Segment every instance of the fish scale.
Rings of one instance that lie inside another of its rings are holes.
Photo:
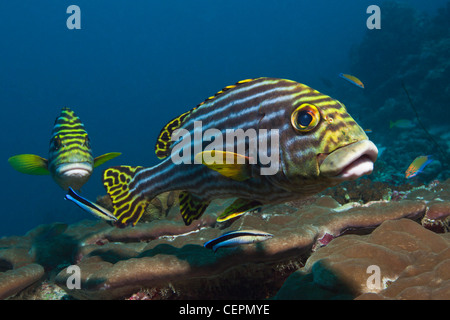
[[[150,200],[161,193],[173,190],[183,191],[180,196],[180,211],[186,225],[200,217],[212,199],[237,197],[233,209],[249,210],[249,204],[256,206],[269,203],[277,203],[309,196],[344,180],[328,175],[328,171],[336,171],[338,161],[325,161],[322,171],[319,154],[332,155],[333,151],[360,142],[352,151],[358,156],[368,153],[372,163],[376,158],[376,148],[368,139],[361,127],[354,121],[340,102],[305,85],[289,80],[273,78],[257,78],[244,80],[226,87],[191,110],[172,120],[162,129],[156,145],[155,152],[162,162],[151,168],[124,166],[108,168],[103,175],[103,183],[112,201],[118,226],[134,225],[138,222]],[[275,174],[264,175],[261,170],[271,166],[262,163],[261,154],[257,153],[256,158],[249,157],[249,140],[240,145],[235,139],[228,146],[225,138],[220,150],[225,150],[224,155],[246,158],[249,163],[237,165],[227,163],[221,166],[217,164],[195,163],[197,156],[203,157],[212,153],[203,149],[212,142],[194,138],[210,129],[222,134],[230,130],[255,130],[257,143],[265,139],[272,152],[280,152]],[[294,116],[298,112],[315,121],[313,126],[304,130]],[[172,155],[180,151],[191,151],[183,163],[174,163]],[[178,140],[171,141],[176,129],[184,130]],[[228,151],[227,146],[237,150],[244,145],[245,154]],[[350,164],[342,163],[342,171]],[[272,130],[277,130],[279,139],[274,135]],[[122,174],[127,182],[118,179]],[[346,161],[355,160],[346,155]],[[257,162],[250,164],[249,159]],[[231,210],[224,210],[232,215]]]

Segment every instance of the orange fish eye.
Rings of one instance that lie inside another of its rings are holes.
[[[314,129],[318,124],[320,120],[320,113],[317,108],[318,107],[308,103],[306,103],[301,105],[295,109],[291,116],[291,123],[293,127],[296,131],[303,132],[308,132]]]

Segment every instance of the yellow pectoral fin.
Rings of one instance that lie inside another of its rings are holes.
[[[17,155],[9,158],[8,161],[13,168],[18,171],[22,173],[33,175],[46,175],[50,173],[47,167],[48,160],[33,154],[20,154],[22,155]]]
[[[263,205],[259,201],[253,200],[243,199],[237,198],[231,205],[225,209],[223,213],[218,217],[216,221],[218,222],[222,222],[235,218],[244,214],[252,210],[261,206]]]
[[[209,168],[218,172],[224,176],[239,181],[243,181],[251,177],[249,162],[250,158],[236,153],[219,151],[215,150],[208,150],[197,154],[195,157],[195,162],[201,163],[205,165]]]
[[[117,152],[111,152],[113,153],[109,153],[96,157],[94,160],[94,168],[95,168],[108,161],[122,154]]]

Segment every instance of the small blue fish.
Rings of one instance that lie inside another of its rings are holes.
[[[79,195],[70,187],[68,189],[68,194],[66,194],[65,199],[72,201],[81,208],[85,211],[92,214],[97,217],[110,222],[114,222],[118,219],[110,212],[106,209],[84,198]]]
[[[256,230],[239,230],[228,232],[214,239],[204,243],[204,248],[211,249],[215,252],[220,248],[225,247],[230,247],[264,241],[273,237],[273,235],[271,234]]]

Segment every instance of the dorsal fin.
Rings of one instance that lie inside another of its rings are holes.
[[[172,134],[176,129],[180,128],[185,121],[193,111],[207,102],[215,98],[225,92],[236,87],[241,84],[253,81],[254,79],[246,79],[237,82],[236,84],[227,86],[225,87],[214,95],[208,98],[189,111],[173,119],[165,126],[163,128],[158,136],[155,148],[155,153],[159,159],[163,159],[170,155],[170,152],[172,143],[171,138]]]
[[[176,129],[180,128],[184,121],[189,115],[193,111],[198,107],[196,107],[191,110],[182,114],[178,117],[172,120],[165,126],[163,128],[158,136],[155,148],[155,153],[159,159],[163,159],[167,157],[170,153],[170,148],[172,143],[171,138],[172,134]]]

